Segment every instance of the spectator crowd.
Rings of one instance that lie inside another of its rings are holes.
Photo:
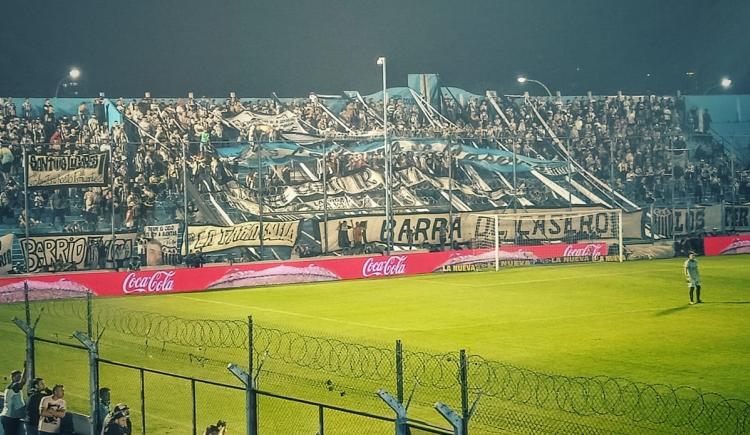
[[[11,373],[10,384],[4,389],[2,412],[0,412],[0,421],[5,435],[50,435],[54,434],[69,435],[76,435],[73,414],[69,411],[65,398],[65,386],[61,384],[55,384],[52,388],[48,388],[43,378],[39,377],[33,379],[28,385],[27,394],[22,393],[27,381],[25,368],[23,371],[15,370]],[[94,426],[96,435],[130,435],[132,431],[129,408],[126,404],[121,403],[111,406],[109,389],[105,387],[99,390],[99,400],[96,420]]]
[[[283,197],[288,187],[302,186],[324,173],[331,179],[371,172],[383,174],[386,162],[382,148],[371,152],[350,152],[344,147],[333,147],[310,173],[291,160],[276,159],[259,173],[244,153],[239,157],[222,157],[222,148],[244,144],[257,154],[259,141],[284,140],[283,132],[225,122],[244,111],[268,116],[292,112],[309,135],[331,141],[375,140],[382,129],[383,100],[357,99],[331,101],[316,97],[283,101],[276,99],[242,101],[234,97],[226,99],[118,99],[111,102],[122,119],[110,125],[104,98],[80,103],[75,114],[59,115],[51,99],[35,108],[27,98],[17,108],[15,99],[0,99],[0,224],[31,228],[32,233],[106,231],[112,228],[139,231],[149,224],[179,222],[186,218],[192,223],[208,223],[211,210],[200,198],[215,193],[212,203],[236,205],[237,194],[258,204],[258,197]],[[640,204],[709,203],[750,198],[749,169],[732,163],[722,145],[711,136],[710,114],[685,106],[682,100],[673,97],[605,96],[565,98],[555,97],[473,97],[464,102],[445,94],[435,108],[419,98],[389,98],[385,108],[390,136],[396,141],[411,138],[433,138],[459,146],[516,152],[519,156],[559,162],[570,158],[576,171],[587,171]],[[85,188],[31,189],[28,198],[28,217],[23,210],[23,151],[28,153],[73,154],[104,152],[111,154],[112,178],[109,186]],[[468,190],[491,192],[507,187],[502,178],[458,164],[457,153],[445,148],[405,149],[394,147],[393,170],[402,172],[412,168],[432,179],[451,177],[459,185],[470,186],[456,193],[472,210],[494,207],[485,197],[462,194]],[[418,178],[401,199],[408,202],[410,193],[427,205],[443,201],[440,182],[418,184]],[[519,174],[516,190],[542,205],[553,197],[537,179]],[[379,192],[341,206],[362,209],[383,202]],[[183,195],[183,176],[188,180],[187,195]],[[297,204],[299,211],[315,207]],[[249,219],[252,209],[238,219]]]

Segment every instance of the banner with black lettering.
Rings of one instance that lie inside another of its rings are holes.
[[[77,187],[92,186],[106,186],[109,182],[109,153],[99,153],[64,155],[47,155],[29,154],[27,158],[26,167],[28,171],[28,186],[39,188]]]
[[[750,231],[750,221],[749,217],[750,213],[750,206],[744,205],[724,205],[723,224],[723,230],[729,230],[743,232]]]
[[[255,126],[271,126],[280,132],[307,133],[300,123],[298,116],[294,113],[288,110],[276,115],[269,115],[257,113],[246,110],[232,117],[224,120],[233,126],[243,128],[249,128]]]
[[[453,223],[449,226],[449,213],[439,214],[399,215],[394,217],[394,230],[393,243],[399,245],[408,245],[419,246],[425,243],[430,244],[436,244],[440,243],[442,233],[446,243],[450,238],[449,233],[452,227],[454,239],[460,242],[464,240],[464,223],[469,214],[462,215],[455,213],[453,217]],[[362,216],[353,218],[341,219],[332,219],[327,222],[328,246],[329,250],[336,250],[358,246],[373,242],[385,242],[387,237],[385,216]],[[325,223],[320,222],[320,235],[325,234]]]
[[[175,265],[179,263],[179,252],[178,248],[179,228],[180,224],[169,224],[165,225],[144,226],[144,236],[148,241],[146,248],[146,261],[149,266],[162,265]]]
[[[666,239],[675,236],[685,236],[702,234],[706,232],[715,232],[727,229],[726,223],[733,220],[727,215],[735,213],[735,223],[742,223],[741,210],[729,212],[730,205],[724,211],[722,204],[712,206],[701,206],[686,208],[657,207],[643,210],[642,219],[643,238],[650,239]]]
[[[580,210],[581,215],[566,215],[558,210],[542,210],[504,214],[497,224],[500,243],[517,243],[525,241],[573,241],[581,239],[608,240],[617,239],[619,230],[618,219],[615,211],[602,209]],[[449,224],[449,213],[431,214],[401,215],[394,216],[393,229],[393,244],[419,246],[425,244],[435,245],[448,242],[453,234],[453,240],[459,243],[465,243],[478,240],[494,241],[495,219],[490,215],[463,212],[453,214],[453,221]],[[330,219],[327,224],[328,244],[329,250],[336,250],[374,242],[385,242],[387,238],[386,221],[383,215],[340,219]],[[320,233],[325,234],[325,224],[320,222]]]
[[[248,222],[226,227],[205,225],[201,226],[190,226],[188,232],[188,246],[189,252],[201,251],[205,253],[214,252],[237,247],[255,247],[260,246],[260,224],[256,222]],[[293,246],[297,238],[299,224],[298,220],[289,222],[263,222],[263,242],[265,246],[284,246],[289,247]]]
[[[47,271],[101,269],[113,266],[113,260],[120,262],[122,266],[125,260],[135,255],[136,251],[135,247],[136,233],[116,233],[114,245],[111,233],[104,234],[54,235],[43,235],[33,236],[28,239],[21,239],[21,247],[24,253],[28,252],[28,267],[30,273]]]
[[[12,268],[11,249],[14,238],[14,234],[10,233],[12,234],[7,234],[0,237],[0,274],[4,274],[9,272]]]

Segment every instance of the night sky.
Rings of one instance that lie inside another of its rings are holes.
[[[145,90],[156,96],[184,96],[190,89],[197,95],[223,96],[233,89],[241,96],[266,97],[274,92],[283,97],[357,90],[366,95],[381,88],[381,69],[374,63],[379,55],[387,56],[389,86],[405,86],[407,73],[439,73],[444,83],[479,93],[491,88],[503,93],[544,92],[533,84],[521,89],[514,79],[522,73],[566,94],[601,93],[674,93],[678,89],[701,94],[725,75],[734,79],[733,93],[750,93],[750,0],[530,0],[394,1],[360,0],[238,1],[206,0],[23,0],[2,0],[0,14],[0,96],[49,96],[72,64],[83,70],[82,86],[90,96],[103,91],[109,96],[141,96]],[[685,72],[695,71],[692,81]]]

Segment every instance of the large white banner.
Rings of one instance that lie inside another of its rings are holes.
[[[7,234],[0,237],[0,273],[3,274],[8,273],[12,268],[11,250],[13,241],[15,236],[11,233],[12,234]]]
[[[280,132],[308,133],[301,125],[296,114],[290,111],[285,111],[277,115],[268,115],[255,113],[246,110],[231,118],[227,118],[226,121],[235,126],[243,128],[247,128],[251,126],[265,125],[269,125]]]
[[[260,224],[256,222],[248,222],[226,227],[205,225],[201,226],[190,226],[188,232],[188,248],[190,253],[200,251],[205,253],[214,252],[237,247],[255,247],[260,245],[261,236],[260,231]],[[299,222],[263,222],[263,243],[267,246],[293,246],[297,237]]]
[[[56,188],[60,187],[103,186],[107,185],[109,164],[108,153],[94,153],[90,154],[60,155],[39,155],[31,154],[27,156],[28,182],[29,187],[37,187]]]
[[[499,239],[503,243],[512,243],[531,240],[542,241],[556,241],[585,239],[604,240],[618,239],[619,233],[618,219],[615,211],[602,209],[579,209],[580,215],[568,216],[557,210],[520,211],[515,215],[511,213],[503,214],[498,226]],[[393,217],[393,243],[400,245],[409,244],[410,239],[415,247],[424,243],[439,244],[443,235],[447,241],[451,239],[451,231],[456,242],[461,243],[477,240],[494,241],[495,220],[492,216],[467,213],[453,213],[453,220],[450,224],[448,213],[431,214],[399,215]],[[386,220],[384,216],[369,216],[330,220],[327,225],[328,249],[335,250],[354,245],[355,240],[364,242],[383,242],[387,239]],[[320,222],[320,233],[325,234],[324,223]]]
[[[99,268],[100,261],[106,263],[115,260],[125,260],[133,256],[136,252],[135,245],[136,233],[125,233],[117,234],[114,245],[111,233],[104,234],[56,235],[43,235],[33,236],[28,239],[21,239],[21,249],[28,253],[29,272],[41,272],[54,269],[56,262],[66,267],[74,267],[78,270]],[[100,252],[104,255],[102,259]]]

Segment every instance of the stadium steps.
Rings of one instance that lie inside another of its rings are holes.
[[[217,225],[230,225],[213,204],[203,198],[197,187],[192,182],[188,180],[187,185],[188,200],[193,202],[193,203],[198,209],[202,217],[202,223]]]

